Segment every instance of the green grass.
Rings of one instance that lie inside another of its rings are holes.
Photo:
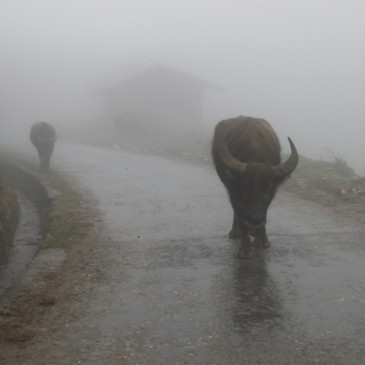
[[[66,178],[55,172],[51,172],[43,176],[41,181],[59,193],[59,194],[52,204],[51,210],[49,214],[49,222],[48,233],[46,237],[41,243],[41,247],[45,248],[54,247],[67,247],[68,245],[78,241],[86,235],[93,224],[93,216],[94,212],[86,205],[81,191],[75,189]]]
[[[96,215],[96,208],[89,206],[85,200],[83,192],[80,188],[75,188],[75,183],[69,180],[70,178],[52,170],[47,173],[40,173],[38,163],[32,162],[26,159],[2,151],[1,154],[4,160],[33,174],[40,180],[42,184],[57,192],[57,197],[53,200],[47,219],[48,224],[46,237],[40,243],[41,248],[65,248],[71,244],[77,242],[88,234],[94,223],[94,218]]]

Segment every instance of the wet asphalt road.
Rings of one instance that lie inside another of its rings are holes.
[[[100,240],[93,248],[94,259],[102,269],[99,280],[91,287],[80,316],[60,331],[50,350],[52,364],[165,364],[359,364],[365,363],[365,234],[364,229],[326,209],[283,192],[279,193],[268,212],[268,233],[272,248],[257,250],[255,259],[243,260],[235,257],[240,243],[227,238],[232,215],[225,190],[210,166],[201,167],[117,150],[60,144],[55,151],[54,167],[75,177],[96,195],[102,215],[103,229]]]

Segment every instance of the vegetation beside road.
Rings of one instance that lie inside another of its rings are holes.
[[[67,248],[71,243],[80,239],[85,235],[93,224],[92,218],[90,220],[91,211],[83,197],[82,192],[80,188],[75,187],[75,182],[71,182],[70,178],[53,171],[46,173],[40,173],[38,165],[33,164],[28,161],[8,153],[2,153],[3,158],[9,164],[25,170],[36,177],[48,190],[53,192],[54,197],[52,197],[53,201],[45,219],[47,220],[46,234],[40,243],[41,248],[50,248],[54,247],[61,248]],[[32,196],[27,197],[32,201]],[[30,190],[28,195],[33,194]]]
[[[76,189],[68,179],[56,172],[51,172],[43,177],[43,183],[57,191],[57,195],[52,204],[52,208],[49,214],[48,234],[41,243],[41,248],[66,248],[71,244],[80,240],[87,235],[94,223],[91,212],[96,209],[90,206],[83,196],[81,188]]]
[[[17,225],[19,217],[19,207],[17,201],[16,196],[14,192],[5,182],[0,176],[0,265],[5,262],[9,254]]]
[[[61,267],[50,271],[40,272],[31,282],[27,282],[20,292],[16,295],[12,295],[7,300],[6,307],[0,307],[0,362],[17,351],[24,344],[30,341],[39,332],[38,327],[41,319],[53,311],[46,311],[46,308],[61,308],[63,302],[72,295],[76,297],[79,293],[82,283],[92,280],[94,267],[86,261],[82,250],[87,248],[86,242],[96,237],[98,232],[96,203],[92,201],[91,194],[86,192],[67,176],[54,171],[40,174],[37,165],[30,163],[15,156],[2,154],[3,158],[12,165],[23,168],[35,175],[48,189],[56,194],[48,213],[46,234],[39,244],[42,249],[61,248],[66,251],[66,259]]]

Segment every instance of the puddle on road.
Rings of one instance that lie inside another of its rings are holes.
[[[10,287],[16,283],[38,251],[38,244],[40,237],[40,222],[36,207],[23,195],[18,192],[17,195],[20,208],[20,214],[18,227],[16,232],[13,246],[7,262],[0,267],[0,300]]]

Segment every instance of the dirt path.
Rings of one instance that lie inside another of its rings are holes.
[[[106,149],[59,144],[55,158],[56,168],[73,176],[95,194],[100,208],[102,231],[69,250],[63,270],[51,272],[37,280],[24,291],[17,302],[24,304],[31,297],[27,312],[18,316],[19,336],[0,345],[1,364],[211,364],[360,364],[365,354],[365,325],[364,320],[365,290],[363,265],[365,254],[363,226],[329,208],[296,197],[289,193],[281,192],[270,209],[268,231],[273,246],[266,250],[258,250],[255,260],[240,260],[235,257],[239,243],[229,241],[226,237],[231,221],[231,210],[224,190],[212,169]],[[2,319],[17,317],[16,306],[10,312],[2,312]]]

